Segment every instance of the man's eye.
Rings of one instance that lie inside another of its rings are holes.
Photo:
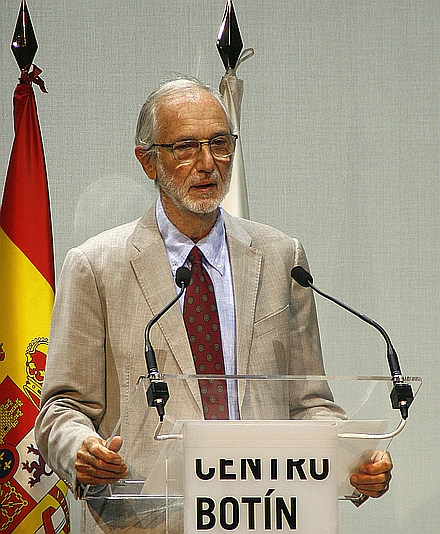
[[[189,141],[180,142],[175,144],[174,146],[174,150],[181,151],[179,152],[196,150],[197,149],[199,144],[197,141],[193,141],[189,140]]]
[[[227,146],[228,144],[228,140],[224,137],[217,137],[211,140],[211,146],[218,148],[222,148]]]

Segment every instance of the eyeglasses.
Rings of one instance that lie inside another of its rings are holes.
[[[238,135],[234,134],[229,134],[227,135],[218,135],[207,141],[186,140],[168,144],[153,144],[146,150],[148,151],[155,147],[160,147],[172,150],[174,158],[181,162],[189,162],[197,158],[202,148],[202,145],[207,144],[209,147],[213,157],[219,159],[225,159],[229,157],[234,153],[236,142]]]

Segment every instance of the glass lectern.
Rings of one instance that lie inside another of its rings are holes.
[[[142,472],[135,452],[123,447],[120,453],[131,470],[128,478],[110,486],[88,488],[84,498],[82,532],[89,534],[100,532],[167,534],[193,534],[197,532],[296,532],[302,534],[336,534],[338,530],[338,500],[350,500],[359,505],[363,498],[353,491],[348,479],[377,449],[386,450],[391,440],[401,432],[406,423],[391,406],[389,396],[394,383],[390,377],[374,376],[340,377],[308,376],[228,376],[224,377],[237,393],[239,400],[251,395],[262,401],[273,395],[280,404],[279,416],[272,412],[269,419],[253,420],[239,402],[239,419],[223,421],[178,420],[166,409],[165,420],[171,430],[163,433],[163,425],[159,421],[154,435],[144,437],[161,443],[153,467],[147,472]],[[289,419],[284,408],[294,388],[307,388],[317,383],[324,383],[330,387],[336,403],[344,408],[348,417],[321,413],[307,419]],[[141,402],[145,404],[145,410],[155,410],[146,404],[146,392],[150,381],[145,377],[140,377],[111,436],[124,435],[122,421],[130,419],[130,411]],[[177,375],[164,377],[171,397],[178,387],[198,388],[198,379],[206,379],[205,375]],[[421,385],[421,379],[405,377],[405,382],[411,386],[415,397]]]

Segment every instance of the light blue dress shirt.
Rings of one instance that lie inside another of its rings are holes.
[[[222,211],[219,207],[217,221],[210,233],[204,238],[197,242],[197,247],[203,252],[203,264],[213,282],[219,317],[221,333],[223,355],[225,368],[225,374],[236,374],[236,322],[231,266]],[[167,217],[159,197],[156,206],[156,217],[158,228],[164,242],[173,277],[180,266],[190,267],[187,260],[189,254],[194,246],[194,242],[178,230]],[[238,419],[237,390],[235,381],[228,381],[228,403],[230,419]],[[180,298],[180,309],[183,310],[184,299]],[[176,292],[180,290],[176,287]]]

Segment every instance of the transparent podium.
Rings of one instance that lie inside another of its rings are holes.
[[[398,410],[393,410],[389,398],[394,385],[391,377],[255,376],[213,376],[212,380],[224,378],[237,400],[236,419],[223,421],[207,421],[200,419],[183,419],[173,413],[173,403],[167,404],[164,422],[160,422],[155,409],[147,406],[146,397],[149,381],[145,376],[139,378],[115,428],[109,439],[127,432],[124,422],[143,425],[140,405],[149,419],[154,418],[154,430],[143,439],[154,441],[154,457],[145,471],[138,447],[125,443],[120,453],[130,470],[130,477],[110,486],[88,488],[84,497],[82,532],[89,534],[96,532],[169,534],[218,533],[228,531],[239,533],[296,532],[302,534],[338,534],[338,500],[348,500],[359,506],[364,500],[349,483],[349,476],[378,449],[386,451],[392,439],[402,431],[406,423]],[[163,377],[169,389],[170,400],[186,391],[198,392],[199,380],[206,379],[206,375],[177,375]],[[315,391],[332,391],[336,404],[344,408],[346,415],[330,403],[323,409],[313,397]],[[405,385],[412,388],[415,398],[422,382],[419,377],[403,377]],[[296,411],[293,400],[299,393],[309,407],[306,411]],[[259,411],[252,408],[257,405],[264,406]]]

